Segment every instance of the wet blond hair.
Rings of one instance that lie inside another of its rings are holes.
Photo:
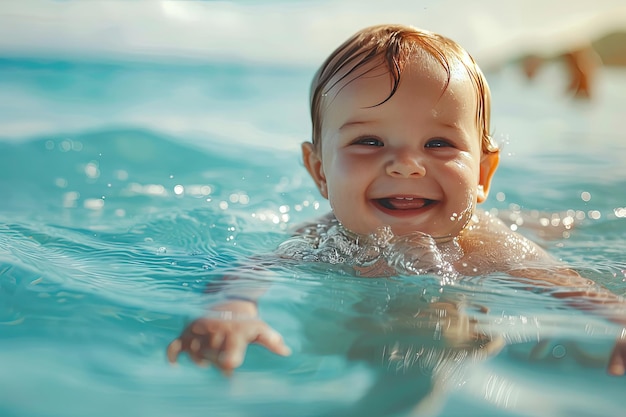
[[[365,28],[356,33],[342,44],[326,59],[313,78],[310,90],[310,104],[312,124],[312,143],[319,151],[321,144],[322,118],[322,107],[323,99],[327,92],[351,75],[357,72],[369,63],[379,60],[387,67],[392,79],[390,95],[378,105],[385,103],[394,95],[398,88],[405,65],[421,51],[426,52],[440,63],[446,72],[447,80],[444,89],[448,86],[454,61],[460,62],[467,72],[476,91],[477,105],[476,121],[481,135],[481,146],[484,153],[498,153],[498,146],[489,134],[491,99],[489,87],[482,72],[472,57],[459,44],[448,38],[435,33],[403,25],[379,25]],[[362,73],[354,78],[360,78]]]

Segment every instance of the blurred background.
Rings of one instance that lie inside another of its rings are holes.
[[[463,45],[475,58],[486,72],[493,72],[513,62],[529,80],[540,76],[545,63],[558,61],[562,67],[563,88],[573,97],[592,98],[597,89],[598,66],[626,66],[626,3],[622,0],[530,0],[514,3],[495,0],[462,1],[458,0],[335,1],[317,0],[226,1],[134,0],[7,0],[0,3],[0,138],[36,135],[56,129],[55,121],[65,120],[64,129],[81,129],[98,126],[98,118],[106,113],[112,116],[111,122],[150,125],[156,110],[144,101],[145,108],[154,112],[140,115],[133,109],[137,108],[118,97],[117,108],[126,107],[124,114],[113,115],[113,110],[79,118],[75,108],[72,120],[52,110],[53,103],[29,102],[33,97],[16,90],[13,69],[27,61],[32,65],[58,63],[72,64],[129,62],[140,64],[162,64],[185,66],[230,62],[258,68],[301,68],[304,72],[298,91],[305,98],[307,84],[316,66],[342,41],[363,26],[385,22],[406,23],[445,34]],[[306,135],[308,129],[307,102],[303,99],[295,111],[287,111],[286,123],[292,122],[298,134]],[[204,122],[190,118],[193,111],[188,108],[187,119],[160,118],[163,128],[177,132],[185,125],[194,124],[200,129]],[[135,91],[132,86],[126,90],[128,100],[147,91]],[[56,86],[58,90],[69,89],[81,79],[74,76],[74,82]],[[156,87],[153,96],[148,95],[148,102],[158,101]]]
[[[512,3],[493,0],[462,1],[458,0],[398,0],[386,2],[345,0],[199,1],[169,0],[31,0],[26,1],[3,1],[0,5],[0,52],[4,55],[125,59],[130,58],[145,61],[173,58],[206,61],[232,58],[260,63],[281,62],[290,65],[317,65],[337,45],[337,40],[345,38],[363,26],[386,22],[407,23],[444,34],[458,41],[476,57],[484,67],[491,67],[525,54],[554,55],[594,42],[608,65],[625,63],[623,33],[626,29],[626,4],[620,0],[530,0]]]

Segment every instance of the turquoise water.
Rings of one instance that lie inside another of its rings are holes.
[[[626,379],[606,376],[604,366],[618,327],[563,305],[548,295],[529,291],[499,275],[472,278],[442,288],[434,277],[399,277],[391,279],[358,279],[326,265],[287,265],[274,271],[270,289],[259,304],[264,319],[283,334],[294,355],[283,359],[251,345],[245,364],[229,378],[212,369],[198,369],[186,357],[175,367],[166,363],[165,347],[212,299],[202,289],[251,254],[269,253],[288,236],[288,228],[327,211],[329,205],[321,200],[299,161],[299,143],[308,137],[307,92],[313,68],[217,62],[199,65],[82,62],[7,58],[0,60],[0,266],[0,416],[347,416],[408,415],[421,398],[432,398],[426,410],[434,416],[621,416]],[[527,83],[512,66],[488,74],[494,95],[493,126],[503,146],[503,159],[486,209],[519,210],[533,218],[574,215],[581,223],[567,235],[527,223],[519,228],[561,259],[618,294],[626,294],[626,198],[626,136],[622,128],[626,72],[604,69],[596,98],[590,103],[575,103],[563,96],[559,67],[547,68],[535,82]],[[458,359],[444,374],[447,388],[434,396],[429,370],[384,361],[380,352],[391,346],[433,342],[433,333],[412,334],[412,315],[429,300],[444,296],[464,298],[486,332],[503,335],[509,344],[499,355],[480,361]],[[478,305],[489,307],[489,313],[478,313]]]

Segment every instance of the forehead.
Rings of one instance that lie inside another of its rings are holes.
[[[378,58],[355,70],[344,70],[334,75],[329,81],[328,88],[322,98],[321,111],[324,127],[329,127],[352,111],[365,114],[372,112],[397,96],[404,98],[410,103],[430,105],[434,117],[458,118],[469,112],[474,118],[477,105],[477,92],[465,66],[457,59],[448,59],[448,70],[436,59],[424,51],[416,51],[403,65],[397,90],[391,96],[393,88],[393,78],[382,57]]]

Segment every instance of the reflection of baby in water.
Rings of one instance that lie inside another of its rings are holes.
[[[278,250],[280,256],[310,261],[344,263],[356,271],[356,275],[377,277],[426,273],[440,276],[443,283],[459,276],[473,276],[501,272],[541,287],[558,286],[563,290],[552,292],[572,305],[588,310],[623,302],[619,298],[557,262],[533,242],[512,231],[498,219],[477,209],[476,205],[486,200],[499,160],[499,149],[490,135],[490,92],[483,74],[468,53],[452,40],[434,33],[398,25],[385,25],[365,28],[350,38],[330,55],[315,75],[311,88],[312,141],[302,144],[303,162],[323,197],[328,199],[332,208],[331,215],[302,228]],[[242,292],[213,307],[207,316],[194,320],[168,348],[168,359],[175,361],[180,352],[187,352],[196,363],[211,363],[227,372],[242,364],[248,343],[257,343],[280,355],[291,353],[281,337],[259,317],[253,292]],[[454,302],[436,300],[431,306],[412,311],[414,320],[428,328],[428,323],[443,331],[442,346],[430,351],[454,357],[458,352],[479,357],[496,351],[500,343],[475,331]],[[626,356],[626,341],[623,336],[616,344],[609,363],[610,374],[623,375]],[[385,348],[388,360],[406,361],[406,347],[417,345],[413,342]],[[351,354],[357,356],[379,348],[374,337],[368,342],[356,341]],[[421,333],[408,325],[406,338],[413,340]],[[607,314],[608,318],[626,326],[626,318]]]
[[[403,293],[390,301],[384,319],[373,326],[369,323],[360,322],[360,337],[352,341],[346,357],[350,360],[368,362],[377,373],[374,383],[360,401],[350,407],[350,412],[341,415],[389,415],[389,409],[399,410],[414,408],[422,412],[433,412],[440,404],[438,393],[455,386],[461,386],[466,381],[468,369],[473,365],[500,351],[504,344],[502,336],[493,338],[478,331],[476,322],[462,312],[463,305],[440,296],[420,297],[407,297]],[[383,398],[380,393],[393,391],[395,398]],[[378,407],[380,412],[371,412]]]

